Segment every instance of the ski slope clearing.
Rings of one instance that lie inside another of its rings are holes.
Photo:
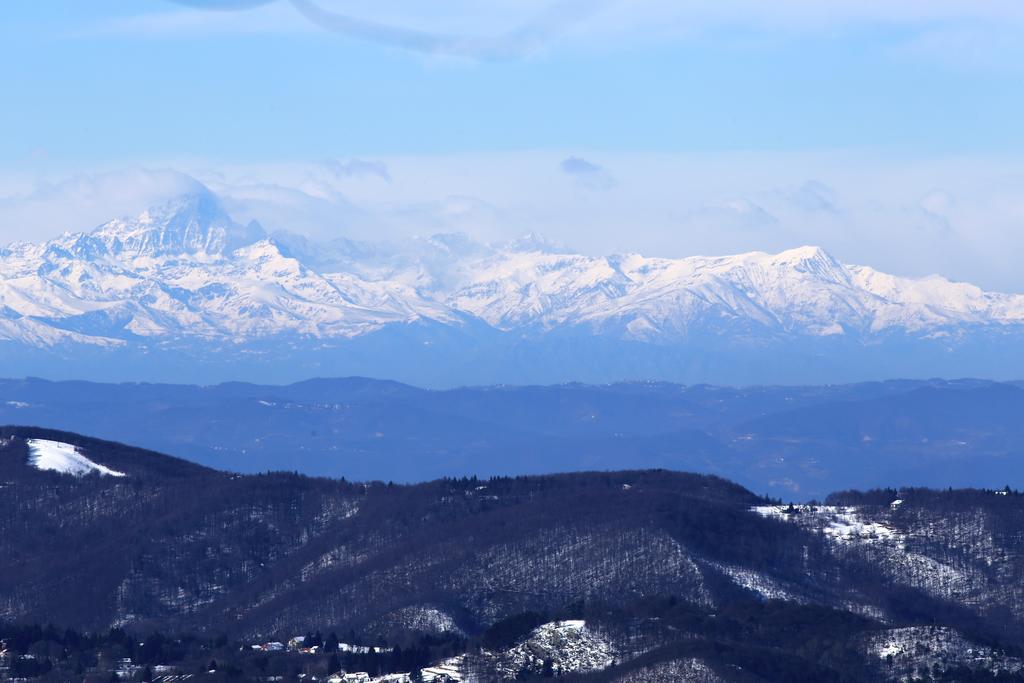
[[[80,453],[75,446],[65,443],[47,440],[35,439],[27,439],[30,453],[30,463],[39,470],[48,471],[53,471],[78,477],[96,473],[102,476],[125,477],[125,473],[116,471],[90,460]]]

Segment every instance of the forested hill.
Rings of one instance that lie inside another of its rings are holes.
[[[775,526],[746,512],[759,499],[740,487],[718,478],[667,472],[628,472],[517,478],[443,480],[412,486],[311,478],[288,473],[243,476],[213,471],[158,454],[60,432],[30,428],[4,428],[0,434],[0,617],[94,628],[111,624],[149,624],[263,633],[315,622],[354,626],[376,620],[400,620],[404,610],[434,607],[463,628],[474,630],[503,615],[532,607],[547,607],[594,594],[680,593],[703,590],[700,571],[691,570],[676,535],[709,552],[745,518],[765,529]],[[96,469],[81,473],[42,468],[35,451],[63,443]],[[593,566],[590,579],[566,563],[568,559]],[[747,541],[757,547],[770,540],[752,533]],[[726,551],[735,552],[743,542],[735,538]]]
[[[740,620],[841,619],[850,652],[876,652],[893,638],[904,646],[935,635],[913,629],[941,628],[947,643],[974,643],[1011,660],[1024,641],[1024,498],[1010,490],[935,491],[920,489],[841,493],[819,506],[767,501],[724,479],[658,470],[568,474],[537,477],[440,480],[424,484],[358,483],[288,474],[241,475],[219,472],[147,451],[61,432],[31,428],[3,428],[0,439],[0,620],[104,630],[114,626],[146,632],[155,629],[229,633],[238,638],[270,638],[320,628],[394,638],[406,633],[453,633],[469,638],[517,615],[582,616],[623,659],[656,648],[672,658],[710,657],[688,637],[684,650],[672,649],[686,629],[725,637],[733,627],[707,620],[722,612]]]

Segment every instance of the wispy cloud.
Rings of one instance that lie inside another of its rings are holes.
[[[744,232],[774,227],[778,225],[778,219],[761,206],[746,198],[737,198],[723,201],[702,208],[694,212],[692,216],[696,222],[716,230],[722,230]]]
[[[506,12],[471,10],[469,5],[461,8],[465,15],[484,16],[490,12],[501,18],[506,24],[495,26],[493,21],[469,21],[469,30],[462,31],[425,28],[416,25],[417,11],[398,13],[398,18],[384,19],[375,18],[371,10],[340,12],[328,7],[323,0],[169,0],[174,3],[221,17],[197,17],[194,12],[139,16],[109,23],[105,29],[125,33],[133,31],[159,32],[229,30],[233,24],[239,31],[258,30],[260,23],[240,22],[234,16],[230,22],[223,19],[226,14],[273,5],[289,6],[312,26],[359,40],[435,55],[501,60],[526,56],[541,49],[578,24],[598,13],[613,0],[537,0],[516,3],[524,17],[509,19]],[[430,6],[432,14],[449,19],[453,26],[466,25],[465,17],[458,16],[459,7],[454,10]],[[283,27],[262,24],[266,30],[279,30]],[[415,3],[408,3],[406,9],[417,9]]]
[[[574,178],[580,186],[593,190],[607,190],[613,188],[616,184],[614,177],[603,167],[580,157],[572,156],[563,160],[559,165],[562,172]]]
[[[0,242],[20,240],[34,241],[51,237],[62,232],[87,230],[110,219],[139,212],[170,197],[199,189],[201,185],[189,175],[172,170],[128,169],[91,174],[83,173],[55,182],[39,180],[30,189],[5,193],[0,187]]]
[[[960,157],[917,162],[834,152],[815,154],[757,153],[701,156],[601,154],[599,165],[590,151],[577,157],[545,152],[381,158],[391,182],[371,174],[346,175],[350,161],[339,162],[343,171],[335,174],[325,164],[289,162],[219,166],[208,162],[179,165],[190,172],[132,170],[76,176],[27,186],[24,179],[0,177],[0,241],[49,238],[65,230],[84,230],[118,215],[130,214],[194,186],[196,176],[217,193],[238,220],[258,219],[270,230],[283,229],[316,237],[400,241],[435,232],[462,231],[481,241],[507,240],[534,230],[595,255],[631,251],[666,257],[759,250],[774,251],[802,244],[819,244],[845,262],[871,265],[885,271],[908,275],[942,274],[993,289],[1024,292],[1018,256],[1024,249],[1024,171],[1019,162],[989,157]],[[593,191],[609,181],[605,163],[619,182],[613,191]]]
[[[231,35],[259,35],[307,32],[317,30],[291,8],[274,0],[257,4],[239,6],[236,11],[215,11],[211,8],[201,10],[190,4],[187,8],[112,17],[83,26],[72,33],[73,37],[86,38],[171,39]],[[175,0],[179,5],[185,3]]]
[[[817,180],[808,180],[795,189],[782,191],[783,196],[797,206],[804,210],[814,212],[837,212],[837,193],[833,188]]]
[[[1024,3],[1006,0],[975,2],[968,0],[907,0],[900,2],[873,0],[780,0],[768,3],[758,0],[727,0],[699,3],[670,0],[493,0],[485,5],[467,0],[455,0],[442,6],[405,0],[383,0],[379,2],[345,2],[343,12],[330,0],[167,0],[183,9],[113,18],[80,31],[80,35],[113,35],[137,37],[326,31],[350,38],[431,55],[486,60],[519,59],[558,44],[604,51],[642,44],[686,40],[713,35],[719,40],[731,34],[748,38],[762,36],[774,41],[820,35],[822,31],[881,29],[887,37],[878,48],[896,56],[927,60],[954,68],[1019,68],[1021,52],[1020,32],[1024,29]]]
[[[1024,18],[1002,22],[972,21],[950,22],[924,28],[914,33],[891,48],[893,56],[931,64],[939,64],[951,70],[968,72],[980,70],[998,72],[1020,71],[1024,65]]]
[[[367,20],[354,15],[335,12],[326,9],[314,0],[290,0],[291,4],[305,17],[313,23],[327,30],[373,42],[431,54],[490,59],[504,59],[518,57],[532,53],[575,24],[599,11],[604,3],[600,0],[552,0],[551,4],[537,14],[501,33],[493,36],[458,34],[421,30],[398,24]]]
[[[340,160],[336,159],[329,159],[322,164],[335,178],[347,178],[363,176],[371,176],[387,182],[391,182],[391,176],[385,163],[378,161],[370,161],[359,159]]]

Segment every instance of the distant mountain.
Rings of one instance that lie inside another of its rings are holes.
[[[1000,487],[1024,482],[1024,386],[977,380],[894,381],[846,385],[738,388],[648,383],[602,385],[507,386],[428,391],[399,383],[356,378],[311,380],[283,387],[234,383],[206,386],[0,380],[0,424],[33,424],[128,441],[163,452],[171,452],[215,468],[249,473],[282,469],[351,479],[414,482],[449,476],[525,475],[572,471],[662,468],[708,473],[726,477],[762,494],[804,500],[821,498],[836,489],[907,485]]]
[[[802,247],[773,255],[757,252],[724,257],[652,258],[631,254],[606,257],[582,256],[533,234],[505,244],[479,244],[462,235],[438,235],[398,245],[359,243],[341,239],[321,245],[285,232],[268,236],[258,224],[235,224],[211,192],[201,189],[134,217],[113,220],[88,233],[67,234],[43,244],[14,243],[0,251],[0,372],[82,378],[291,381],[314,375],[355,374],[392,377],[431,386],[507,382],[605,381],[640,378],[737,383],[836,381],[894,376],[1021,376],[1024,359],[1017,351],[1024,338],[1024,295],[992,293],[937,277],[911,280],[841,263],[818,247]]]
[[[46,648],[45,639],[63,639],[64,628],[128,629],[140,644],[152,631],[219,633],[258,643],[315,631],[360,634],[374,643],[394,643],[410,632],[478,638],[481,645],[437,667],[474,681],[542,677],[546,668],[596,681],[904,681],[927,675],[933,680],[1017,680],[1024,669],[1023,495],[1009,490],[886,490],[837,494],[821,505],[777,505],[719,478],[659,471],[630,471],[538,477],[445,480],[411,486],[354,483],[284,474],[242,476],[213,471],[153,453],[52,430],[3,428],[0,436],[0,622],[55,624],[23,643],[44,642],[30,656],[60,659],[62,648]],[[33,453],[41,445],[86,459],[121,476],[41,468]],[[252,667],[274,666],[263,652]]]

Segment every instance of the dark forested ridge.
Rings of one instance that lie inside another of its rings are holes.
[[[549,476],[445,479],[422,484],[358,483],[282,473],[244,476],[212,470],[167,456],[66,433],[32,428],[0,428],[0,617],[17,658],[30,648],[59,670],[75,648],[67,638],[92,638],[80,664],[88,671],[98,653],[117,650],[137,659],[139,648],[107,643],[110,628],[169,639],[164,659],[178,658],[191,671],[209,654],[237,676],[331,669],[326,652],[294,661],[240,647],[304,633],[334,633],[375,647],[374,658],[346,664],[382,674],[458,654],[462,673],[477,671],[481,680],[563,674],[581,679],[637,681],[907,680],[925,673],[933,680],[968,680],[979,671],[1014,678],[1024,665],[1024,497],[1012,490],[883,490],[838,493],[820,504],[771,502],[721,478],[660,470],[597,472]],[[33,467],[33,439],[64,443],[92,464],[124,475],[75,475]]]
[[[35,424],[119,440],[178,455],[217,469],[248,473],[288,468],[310,475],[413,482],[446,477],[542,474],[563,471],[659,468],[717,474],[762,494],[807,500],[840,489],[914,485],[941,488],[952,486],[999,487],[1024,482],[1024,422],[1024,388],[1018,384],[970,380],[893,381],[833,386],[731,388],[643,382],[607,385],[507,386],[430,391],[388,381],[347,378],[312,380],[286,386],[262,386],[238,383],[204,386],[0,380],[0,424]]]

